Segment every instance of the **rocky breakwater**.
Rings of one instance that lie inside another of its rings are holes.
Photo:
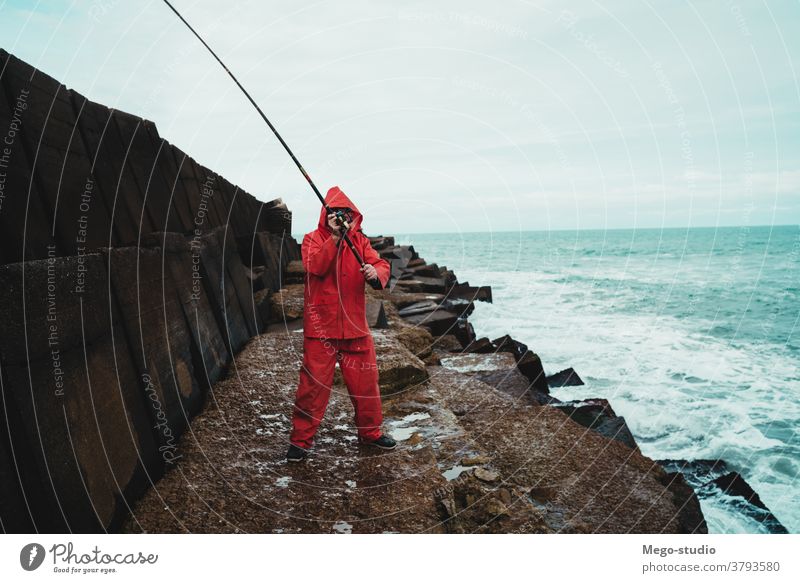
[[[357,445],[352,408],[338,369],[330,403],[310,457],[299,465],[285,462],[293,401],[302,357],[303,263],[293,260],[284,269],[281,290],[260,294],[268,331],[250,340],[235,359],[225,378],[213,386],[207,407],[194,421],[177,450],[181,460],[133,507],[124,532],[348,532],[705,533],[707,528],[695,492],[679,472],[670,472],[641,454],[625,424],[605,401],[563,403],[549,394],[549,384],[538,355],[508,336],[492,340],[476,337],[468,319],[477,301],[491,301],[491,288],[460,283],[450,269],[425,262],[411,246],[396,246],[391,237],[374,237],[372,246],[392,263],[392,279],[387,290],[367,290],[369,319],[377,350],[386,429],[401,445],[388,453]],[[580,382],[576,372],[551,376],[551,382]]]
[[[244,342],[265,329],[258,292],[279,289],[281,274],[290,260],[299,258],[299,247],[290,236],[291,214],[280,199],[262,203],[160,138],[153,122],[91,102],[40,71],[0,50],[0,285],[3,291],[0,314],[5,329],[0,337],[0,528],[5,532],[95,532],[118,529],[136,499],[180,459],[177,443]]]

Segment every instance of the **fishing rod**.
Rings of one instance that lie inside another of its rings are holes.
[[[340,211],[334,212],[326,202],[318,189],[298,159],[273,125],[252,97],[219,57],[198,33],[168,0],[162,0],[197,38],[206,48],[232,79],[254,107],[287,152],[310,186],[328,214],[334,214],[342,229],[342,238],[346,243],[362,268],[366,265],[347,233],[350,227],[349,220],[346,214]],[[381,289],[380,279],[376,279],[367,281],[375,289]]]

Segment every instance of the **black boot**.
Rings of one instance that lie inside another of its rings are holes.
[[[287,462],[299,462],[305,459],[308,454],[308,450],[299,447],[291,443],[286,456]]]
[[[374,440],[370,441],[361,441],[361,443],[368,445],[373,445],[382,449],[389,450],[396,448],[397,442],[392,438],[386,435],[381,435],[380,437]]]

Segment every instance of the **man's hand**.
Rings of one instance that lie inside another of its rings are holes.
[[[360,270],[363,274],[366,280],[373,280],[378,279],[378,275],[376,270],[373,265],[369,264],[365,264]]]
[[[335,241],[338,243],[338,240],[342,238],[344,230],[338,221],[335,214],[331,213],[327,215],[328,221],[328,225],[331,230]]]

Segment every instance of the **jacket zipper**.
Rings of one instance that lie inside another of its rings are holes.
[[[343,323],[342,319],[343,303],[343,299],[341,289],[341,262],[343,254],[340,252],[337,253],[337,270],[336,277],[338,301],[337,312],[337,318],[338,338],[343,338]]]

